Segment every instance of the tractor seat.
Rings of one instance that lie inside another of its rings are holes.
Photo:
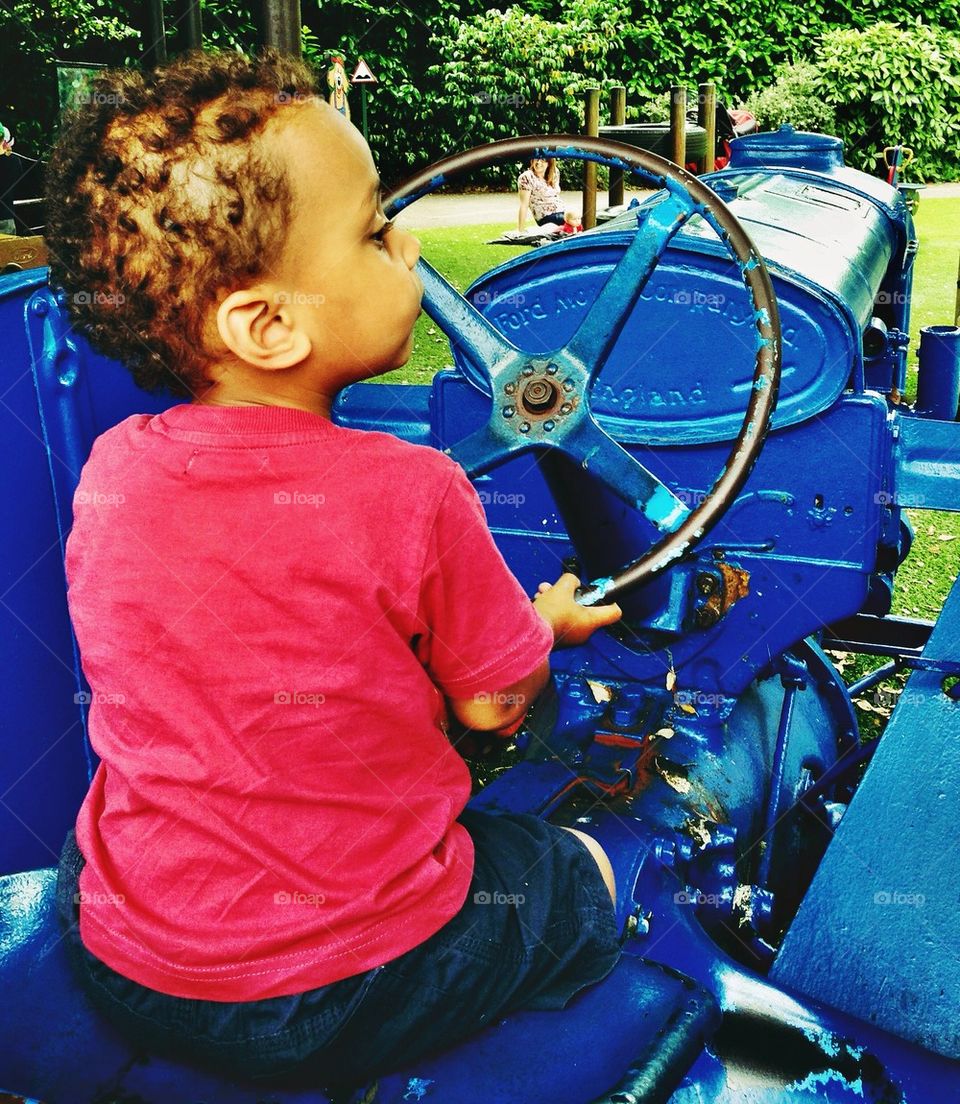
[[[517,1012],[465,1043],[410,1070],[382,1079],[372,1099],[382,1104],[426,1097],[431,1104],[502,1104],[517,1103],[585,1104],[610,1091],[630,1069],[631,1084],[653,1077],[679,1080],[720,1017],[713,999],[686,978],[627,954],[605,980],[581,993],[561,1012]],[[264,1086],[227,1080],[190,1066],[134,1052],[94,1010],[74,978],[60,933],[55,906],[56,870],[44,869],[0,877],[0,975],[7,996],[0,1004],[0,1093],[17,1093],[50,1104],[68,1100],[73,1104],[119,1099],[151,1104],[202,1100],[206,1104],[258,1104],[268,1097],[271,1104],[323,1104],[328,1099],[315,1089],[265,1092]]]

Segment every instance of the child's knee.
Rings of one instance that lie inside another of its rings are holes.
[[[616,904],[616,893],[615,878],[612,866],[606,853],[600,844],[592,837],[577,829],[566,827],[565,830],[577,836],[588,849],[596,862],[614,904]]]

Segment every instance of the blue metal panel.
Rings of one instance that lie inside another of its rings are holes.
[[[960,422],[939,421],[895,412],[892,416],[894,438],[896,443],[894,482],[887,494],[888,499],[902,506],[953,511],[960,511]]]
[[[92,756],[85,738],[85,685],[80,674],[66,604],[61,550],[72,521],[71,503],[79,472],[95,436],[129,413],[159,410],[171,403],[141,393],[121,366],[92,352],[86,342],[72,334],[64,312],[46,287],[46,270],[33,270],[0,279],[0,321],[5,339],[3,403],[5,417],[0,452],[0,481],[8,504],[2,537],[4,553],[0,561],[0,668],[6,705],[2,723],[3,756],[0,775],[0,872],[27,869],[54,861],[88,784]]]
[[[775,980],[951,1057],[960,1060],[960,911],[957,904],[957,886],[960,881],[960,852],[954,844],[960,807],[960,703],[943,692],[943,671],[923,670],[911,674],[871,763],[785,939],[771,974]],[[923,655],[932,666],[960,657],[960,581],[956,582]],[[824,939],[824,933],[842,933],[843,938]]]
[[[345,427],[387,432],[414,444],[433,445],[430,421],[430,406],[431,388],[427,385],[408,385],[359,383],[347,387],[338,394],[333,405],[332,420],[337,424]]]

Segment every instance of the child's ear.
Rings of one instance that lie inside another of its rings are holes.
[[[220,304],[216,316],[218,332],[226,347],[239,358],[254,367],[267,370],[289,368],[301,363],[311,352],[310,337],[297,326],[290,308],[265,289],[254,287],[231,292]]]

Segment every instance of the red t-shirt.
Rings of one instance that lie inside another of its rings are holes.
[[[451,919],[465,900],[473,867],[473,841],[456,819],[469,797],[469,771],[444,734],[445,699],[498,690],[529,674],[549,653],[553,638],[494,545],[477,495],[457,464],[439,452],[383,433],[342,428],[315,414],[290,408],[180,406],[157,416],[133,415],[97,439],[79,482],[66,558],[69,605],[91,691],[90,738],[102,761],[78,816],[77,839],[87,862],[80,879],[80,933],[88,949],[119,973],[165,994],[223,1001],[251,1000],[305,991],[383,964],[421,943]]]

